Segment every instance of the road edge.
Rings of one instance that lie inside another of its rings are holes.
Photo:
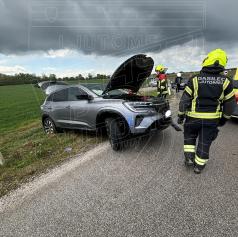
[[[37,191],[38,191],[47,185],[55,181],[78,167],[82,164],[96,158],[98,154],[104,151],[110,147],[108,142],[104,142],[83,154],[75,156],[75,158],[57,167],[56,167],[37,177],[31,182],[24,184],[19,188],[0,198],[0,214],[7,210],[15,208],[23,203],[28,198]]]

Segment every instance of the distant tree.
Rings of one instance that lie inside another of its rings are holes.
[[[109,76],[105,74],[97,74],[96,77],[96,79],[108,79]]]
[[[90,80],[94,79],[93,78],[92,74],[90,73],[88,73],[87,79]]]
[[[49,76],[49,80],[54,81],[58,80],[57,79],[55,74],[50,74]]]
[[[83,74],[79,74],[78,77],[77,75],[75,79],[78,80],[85,80],[85,78],[81,75]]]
[[[46,74],[42,74],[41,77],[42,81],[47,81],[48,80],[48,76]]]

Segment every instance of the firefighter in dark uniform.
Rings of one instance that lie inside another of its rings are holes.
[[[166,74],[167,68],[166,68],[162,65],[158,65],[155,69],[157,76],[156,75],[157,83],[157,93],[158,97],[166,98],[166,96],[167,96],[169,92],[168,91],[168,87],[167,76]]]
[[[208,54],[204,60],[202,65],[202,69],[200,73],[189,80],[186,86],[179,105],[178,123],[182,125],[185,118],[184,131],[184,144],[185,164],[188,166],[194,166],[194,172],[198,174],[203,170],[209,158],[209,150],[212,143],[216,138],[219,132],[218,127],[220,126],[224,126],[226,122],[230,117],[236,105],[232,81],[224,75],[224,69],[227,63],[227,57],[226,52],[220,49],[216,49]]]
[[[182,81],[183,80],[182,75],[181,73],[177,73],[177,77],[175,79],[176,88],[176,92],[177,94],[180,90],[180,86]]]

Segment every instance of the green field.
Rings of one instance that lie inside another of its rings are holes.
[[[14,86],[4,86],[0,87],[0,133],[5,133],[13,130],[19,127],[30,123],[39,119],[40,115],[40,106],[44,100],[44,96],[41,90],[36,88],[31,85],[18,85]]]
[[[41,124],[40,107],[44,99],[44,96],[41,90],[31,85],[18,85],[14,86],[0,86],[0,151],[3,157],[4,165],[0,167],[0,197],[6,194],[10,191],[18,187],[22,183],[28,181],[31,177],[43,172],[48,169],[60,163],[74,155],[87,150],[92,146],[101,141],[104,138],[98,138],[93,134],[69,132],[55,135],[48,136],[43,132]],[[70,147],[72,152],[67,152],[65,149]]]

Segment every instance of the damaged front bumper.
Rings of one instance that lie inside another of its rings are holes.
[[[169,126],[170,126],[172,121],[171,116],[171,111],[169,110],[164,114],[156,114],[152,116],[145,116],[141,115],[137,116],[135,120],[135,124],[136,126],[130,128],[132,134],[140,134],[148,132],[154,130],[161,130],[165,129]],[[139,120],[141,121],[138,121]]]

